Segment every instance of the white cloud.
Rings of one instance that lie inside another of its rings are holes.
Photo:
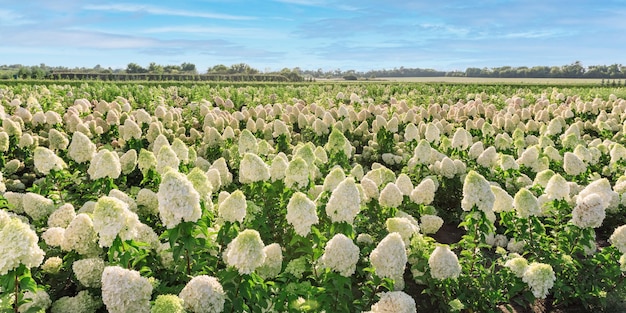
[[[177,16],[188,17],[194,17],[211,19],[232,20],[252,20],[256,17],[225,14],[196,11],[175,9],[139,4],[133,4],[130,3],[126,4],[119,4],[97,5],[88,5],[84,7],[85,10],[115,12],[140,13],[145,13],[155,15]]]

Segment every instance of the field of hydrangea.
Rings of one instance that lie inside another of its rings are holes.
[[[0,83],[0,312],[417,312],[500,312],[542,306],[545,310],[577,308],[582,312],[624,308],[626,260],[626,93],[621,88],[385,83],[261,85],[119,84],[94,82],[66,84]]]

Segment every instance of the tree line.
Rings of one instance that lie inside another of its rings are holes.
[[[195,77],[205,75],[212,77],[238,77],[242,79],[246,77],[255,77],[255,81],[266,75],[283,77],[289,81],[310,81],[320,78],[343,78],[348,80],[382,78],[389,77],[478,77],[501,78],[580,78],[619,79],[626,78],[626,66],[619,64],[583,66],[580,60],[570,64],[559,66],[535,66],[531,67],[521,66],[517,67],[509,66],[484,68],[470,67],[463,71],[443,71],[432,69],[399,67],[399,68],[362,71],[336,69],[332,70],[304,70],[298,67],[292,68],[284,68],[279,71],[261,71],[245,63],[239,63],[228,66],[223,64],[214,65],[200,73],[195,64],[186,62],[179,65],[163,65],[153,62],[144,67],[136,63],[129,63],[125,69],[104,68],[98,64],[92,68],[78,67],[73,68],[48,66],[43,63],[37,66],[26,66],[18,64],[10,65],[0,65],[0,79],[21,78],[43,79],[59,77],[63,75],[78,74],[72,77],[141,77],[135,74],[147,74],[154,78],[164,77],[175,78]]]

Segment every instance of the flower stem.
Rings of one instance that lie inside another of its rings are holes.
[[[17,313],[19,312],[18,308],[19,308],[18,304],[19,296],[19,284],[18,275],[16,271],[15,276],[15,295],[14,308],[14,312]]]

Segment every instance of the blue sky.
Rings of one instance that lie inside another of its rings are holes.
[[[464,70],[468,67],[563,65],[578,61],[586,65],[626,63],[626,0],[571,1],[533,0],[456,0],[422,1],[388,0],[384,1],[366,0],[333,1],[329,0],[276,0],[254,1],[237,0],[155,1],[136,0],[120,1],[68,0],[61,1],[33,0],[12,1],[0,0],[0,64],[11,64],[92,67],[99,63],[102,67],[123,68],[132,61],[146,68],[151,61],[163,65],[187,62],[195,63],[200,73],[217,64],[245,63],[262,71],[299,67],[303,69],[344,70],[352,69],[363,71],[404,66],[448,70]]]

